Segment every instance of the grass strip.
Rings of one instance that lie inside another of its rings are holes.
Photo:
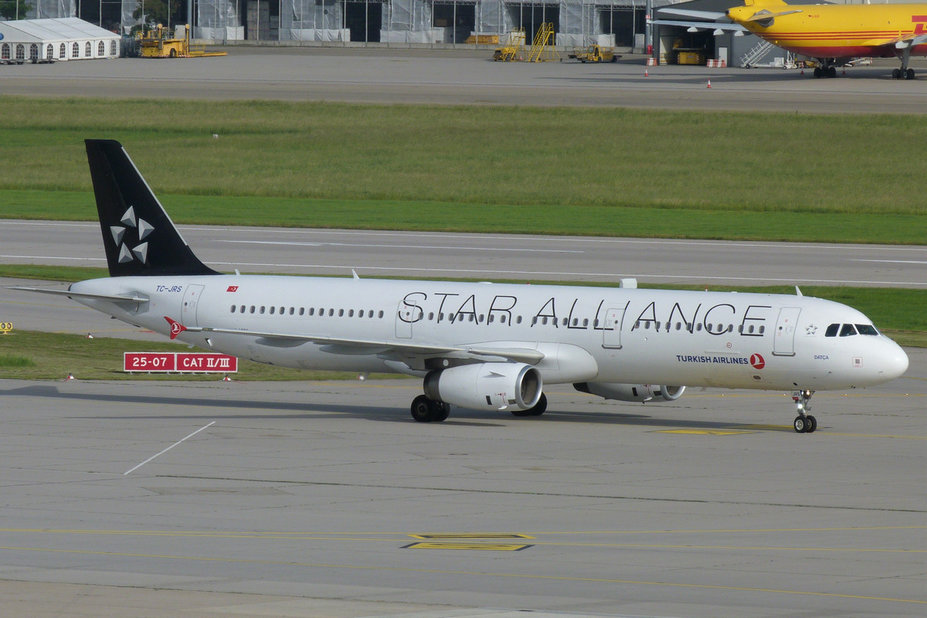
[[[919,135],[927,129],[927,117],[896,115],[832,116],[613,109],[421,106],[269,102],[172,102],[170,122],[165,124],[163,102],[2,97],[0,160],[18,163],[0,167],[0,195],[6,216],[49,218],[94,218],[82,139],[89,137],[119,138],[177,220],[199,223],[426,229],[576,234],[922,243],[927,236],[927,202],[921,198]],[[871,164],[873,144],[893,144]]]
[[[167,194],[158,197],[176,223],[187,224],[331,228],[559,235],[640,236],[669,238],[898,244],[922,244],[927,238],[927,216],[895,213],[862,213],[843,217],[827,212],[796,212],[792,213],[740,210],[713,210],[680,207],[671,209],[648,207],[473,204],[408,200],[347,200],[300,198],[186,195]],[[2,216],[6,218],[97,221],[97,214],[93,194],[89,192],[0,189],[0,203],[4,204]]]
[[[70,374],[79,379],[94,380],[159,380],[216,381],[222,378],[222,374],[199,375],[127,373],[123,372],[123,353],[127,351],[170,352],[187,351],[187,346],[168,342],[143,342],[116,338],[98,337],[90,339],[83,335],[15,330],[8,334],[0,336],[0,379],[63,380]],[[250,381],[341,380],[358,378],[358,373],[323,371],[310,371],[277,367],[240,359],[238,373],[232,374],[233,380]],[[375,374],[374,378],[399,377],[393,374]]]

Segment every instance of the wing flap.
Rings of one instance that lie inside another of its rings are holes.
[[[485,360],[481,357],[491,357],[530,364],[536,364],[546,357],[543,353],[531,348],[484,347],[477,345],[445,346],[413,343],[391,340],[372,340],[354,339],[324,336],[206,327],[187,327],[186,331],[193,332],[214,333],[256,337],[264,340],[271,345],[297,345],[301,342],[331,346],[331,352],[343,354],[384,354],[395,353],[403,355],[424,356],[452,356],[456,358],[471,358],[475,360]]]

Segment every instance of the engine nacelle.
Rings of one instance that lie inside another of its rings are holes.
[[[685,386],[671,386],[642,384],[602,383],[577,383],[573,386],[578,391],[596,395],[608,399],[635,402],[660,401],[673,401],[680,398],[685,390]]]
[[[463,365],[431,372],[424,378],[424,392],[429,398],[469,409],[503,409],[513,406],[521,410],[529,409],[537,404],[542,394],[543,382],[540,372],[535,368],[526,364],[499,362]]]

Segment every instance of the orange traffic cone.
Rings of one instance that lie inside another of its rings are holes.
[[[707,85],[708,90],[709,89],[713,86],[711,86],[711,82],[709,78]]]

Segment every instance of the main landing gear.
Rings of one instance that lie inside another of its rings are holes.
[[[908,67],[912,48],[912,44],[908,43],[901,50],[897,55],[901,62],[901,68],[893,70],[892,75],[893,79],[900,79],[911,80],[915,79],[915,73],[913,69]]]
[[[442,422],[448,418],[450,410],[449,404],[431,399],[423,394],[416,397],[411,404],[411,414],[413,419],[418,422],[428,423],[429,422]]]
[[[837,71],[835,65],[827,65],[823,67],[815,67],[813,74],[815,78],[820,78],[824,77],[831,78],[835,78],[837,75]]]
[[[810,390],[803,390],[799,391],[795,391],[792,396],[793,400],[796,404],[798,415],[793,422],[793,427],[796,432],[801,433],[811,433],[815,431],[817,427],[817,422],[815,417],[806,413],[810,408],[810,400],[814,392]]]

